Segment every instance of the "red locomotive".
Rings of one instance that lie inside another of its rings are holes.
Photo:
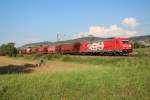
[[[96,54],[105,55],[110,55],[108,54],[113,55],[127,55],[132,52],[132,47],[130,41],[126,38],[112,38],[114,39],[109,39],[101,41],[97,41],[89,43],[90,42],[85,42],[81,43],[80,48],[80,53]]]
[[[131,43],[127,38],[114,38],[110,39],[107,39],[102,41],[86,42],[69,43],[67,43],[56,45],[52,44],[54,45],[43,46],[37,47],[24,48],[20,50],[20,53],[23,54],[41,53],[46,54],[82,54],[99,55],[127,55],[132,52],[132,48]]]

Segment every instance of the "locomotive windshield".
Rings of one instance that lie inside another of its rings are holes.
[[[129,41],[127,40],[123,40],[122,43],[125,44],[129,44]]]

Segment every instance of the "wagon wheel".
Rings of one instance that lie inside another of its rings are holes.
[[[127,50],[125,51],[123,51],[123,55],[126,56],[130,55],[129,54]]]

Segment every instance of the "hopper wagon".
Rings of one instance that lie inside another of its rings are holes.
[[[57,53],[56,49],[57,51],[57,45],[48,45],[47,50],[48,55],[49,54],[53,54]]]
[[[46,46],[42,46],[38,47],[37,53],[44,54],[48,53],[47,50],[48,47]]]

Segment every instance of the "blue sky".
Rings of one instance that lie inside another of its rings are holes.
[[[121,21],[125,18],[131,17],[136,19],[138,23],[137,27],[131,28],[129,29],[137,32],[136,35],[141,35],[150,34],[150,27],[149,29],[150,23],[150,12],[149,14],[150,6],[150,0],[0,0],[0,44],[10,42],[15,42],[18,46],[22,45],[26,43],[34,42],[47,41],[56,41],[56,36],[58,33],[62,35],[61,40],[71,39],[72,38],[81,32],[87,32],[89,31],[89,27],[94,26],[100,26],[109,27],[112,25],[117,25],[117,27],[120,27],[127,30],[129,28],[121,24]]]

